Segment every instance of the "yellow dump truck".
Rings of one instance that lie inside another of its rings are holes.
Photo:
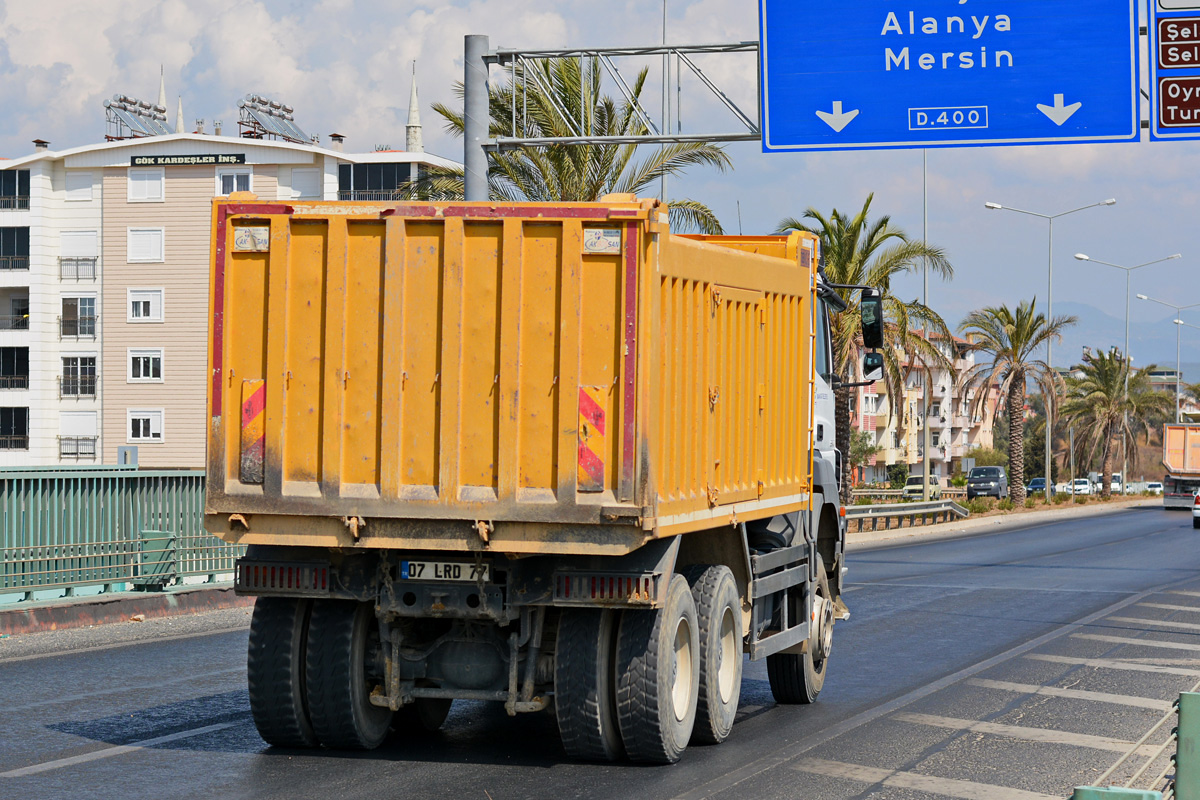
[[[1200,491],[1200,425],[1165,423],[1163,430],[1163,462],[1166,472],[1163,483],[1164,508],[1192,509],[1196,493]]]
[[[719,742],[729,734],[737,707],[744,654],[767,661],[772,691],[780,703],[812,703],[823,686],[840,602],[845,517],[839,503],[828,316],[847,307],[819,274],[815,236],[693,237],[671,235],[664,205],[626,195],[570,204],[265,202],[243,193],[214,203],[210,308],[207,528],[225,540],[248,545],[236,568],[236,591],[257,597],[250,634],[247,681],[254,720],[264,740],[275,745],[373,749],[396,727],[441,725],[454,699],[502,701],[509,714],[554,709],[566,753],[580,759],[674,762],[691,740]],[[878,292],[864,291],[861,305],[867,346],[877,346],[882,328]]]

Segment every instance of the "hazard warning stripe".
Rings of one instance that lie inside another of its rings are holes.
[[[241,426],[241,448],[240,479],[243,483],[258,484],[263,483],[265,447],[265,380],[243,380],[242,385]]]
[[[578,467],[577,483],[579,492],[603,492],[605,487],[605,462],[602,454],[605,452],[605,410],[604,405],[607,392],[606,387],[581,386],[579,390]]]

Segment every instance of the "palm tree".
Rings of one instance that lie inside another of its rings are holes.
[[[1169,411],[1175,399],[1167,393],[1151,389],[1149,374],[1157,365],[1151,365],[1131,372],[1129,363],[1115,347],[1111,352],[1085,353],[1082,364],[1078,366],[1079,377],[1067,378],[1067,398],[1063,408],[1063,416],[1072,421],[1078,432],[1077,443],[1090,459],[1100,452],[1102,476],[1102,496],[1110,497],[1115,443],[1127,438],[1136,442],[1137,432],[1149,432],[1154,415]],[[1138,447],[1130,452],[1130,466],[1137,467]],[[1122,475],[1122,482],[1127,481],[1129,477]]]
[[[637,159],[637,144],[555,144],[489,153],[488,185],[490,198],[503,201],[594,201],[609,193],[653,194],[664,177],[677,176],[690,166],[711,166],[722,172],[732,164],[723,148],[712,143],[690,142],[656,147],[647,158]],[[649,133],[641,112],[641,95],[649,70],[643,68],[629,90],[635,103],[601,94],[602,71],[596,58],[567,58],[538,60],[516,66],[513,82],[490,86],[490,135],[535,138],[580,136],[579,120],[588,136],[634,136]],[[439,200],[461,200],[464,196],[464,169],[433,167],[423,179],[400,189],[403,196]],[[668,200],[671,227],[677,231],[692,230],[712,235],[723,232],[714,212],[705,205],[689,198]],[[463,111],[435,103],[434,110],[443,117],[446,129],[460,139],[466,130]],[[462,82],[455,84],[455,94],[463,96]]]
[[[852,216],[835,209],[827,217],[811,206],[801,219],[785,218],[777,225],[777,231],[800,230],[812,232],[820,236],[820,250],[825,277],[834,284],[868,285],[882,290],[884,298],[885,328],[883,380],[890,398],[903,398],[905,379],[915,364],[933,363],[952,371],[952,360],[936,345],[914,333],[916,326],[944,336],[943,342],[953,338],[941,316],[916,300],[902,301],[890,292],[891,280],[902,274],[915,271],[923,261],[940,277],[951,278],[954,271],[943,250],[909,238],[903,230],[893,225],[886,214],[871,222],[868,218],[873,197],[870,193],[859,212]],[[862,340],[857,292],[837,289],[848,309],[830,319],[834,374],[847,381],[853,380],[855,362]],[[850,442],[850,388],[834,384],[836,441]],[[843,458],[841,482],[844,503],[849,501],[849,461]],[[894,411],[898,402],[888,404]]]
[[[1007,411],[1009,423],[1009,478],[1010,494],[1014,503],[1023,504],[1025,498],[1024,479],[1024,413],[1027,381],[1032,381],[1053,407],[1061,380],[1048,363],[1032,356],[1051,339],[1060,339],[1063,328],[1076,322],[1074,316],[1060,316],[1050,319],[1036,311],[1036,298],[1029,302],[1021,301],[1015,312],[1005,305],[984,308],[969,313],[958,329],[971,340],[973,350],[990,354],[993,360],[977,362],[964,376],[964,384],[982,387],[976,398],[976,410],[981,409],[988,385],[999,384],[1001,400],[994,412],[999,415],[1002,409]]]

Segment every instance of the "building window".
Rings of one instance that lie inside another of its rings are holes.
[[[91,201],[93,197],[93,173],[89,171],[67,171],[65,185],[65,201],[70,202],[78,202]]]
[[[127,262],[132,263],[162,263],[165,259],[165,248],[164,243],[165,233],[163,228],[128,228],[128,247]]]
[[[322,183],[322,171],[317,169],[304,169],[296,168],[291,171],[291,198],[296,199],[319,199],[323,198]]]
[[[931,440],[932,446],[936,447],[940,445],[939,444],[940,435],[937,431],[931,433]]]
[[[29,330],[29,299],[27,295],[9,296],[10,314],[0,317],[0,330]]]
[[[63,297],[62,302],[62,314],[60,318],[60,338],[95,338],[97,334],[96,298],[92,295],[83,297]]]
[[[136,323],[163,321],[163,289],[128,289],[128,321]]]
[[[251,179],[252,171],[248,168],[218,168],[216,174],[216,195],[221,196],[226,196],[236,191],[251,191],[252,184]]]
[[[60,397],[95,397],[97,384],[96,361],[96,356],[64,356],[62,360],[62,374],[60,380]]]
[[[161,168],[132,168],[128,170],[128,202],[163,202],[164,198],[165,170]]]
[[[132,349],[128,351],[129,361],[128,382],[162,382],[162,367],[163,353],[162,349]]]
[[[74,280],[94,280],[96,276],[96,268],[98,257],[98,233],[93,229],[83,231],[65,231],[60,234],[60,251],[59,262],[61,279]]]
[[[0,411],[0,450],[28,450],[29,407],[2,407]]]
[[[20,390],[27,389],[29,385],[29,347],[2,347],[0,351],[0,390]]]
[[[127,413],[128,427],[127,425],[128,434],[127,443],[163,442],[163,411],[159,409],[152,410],[136,409],[129,409]]]
[[[7,170],[0,172],[0,210],[13,209],[29,209],[30,187],[30,170]]]
[[[29,270],[29,251],[30,231],[29,227],[0,227],[0,270]]]
[[[407,163],[383,163],[363,164],[339,164],[338,200],[386,200],[393,199],[396,189],[409,182],[412,171],[412,165]],[[418,179],[425,177],[425,168],[418,165]]]

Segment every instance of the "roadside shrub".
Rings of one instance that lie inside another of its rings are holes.
[[[1061,492],[1057,492],[1054,496],[1053,502],[1056,504],[1061,504],[1067,502],[1071,499],[1071,495]]]
[[[860,506],[869,505],[873,504],[874,500],[870,497],[864,497],[859,497],[855,499],[853,505]]]
[[[961,473],[958,473],[951,478],[950,485],[954,487],[965,487],[967,484],[967,476]]]
[[[1030,497],[1025,500],[1024,505],[1025,508],[1030,509],[1034,508],[1037,502],[1034,498]]]
[[[976,497],[966,502],[966,508],[972,514],[982,514],[992,510],[996,506],[996,502],[994,498],[986,497]]]
[[[1074,503],[1082,505],[1088,503],[1088,497],[1085,495],[1081,495],[1074,498]]]
[[[1015,507],[1013,502],[1010,498],[1005,498],[996,504],[996,508],[1002,511],[1012,511]]]

